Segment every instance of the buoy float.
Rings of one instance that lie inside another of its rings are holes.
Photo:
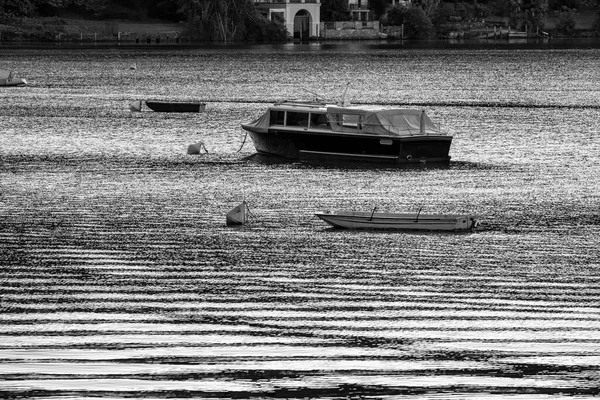
[[[141,111],[142,106],[142,102],[140,101],[135,101],[131,103],[130,104],[130,110],[133,111]]]
[[[200,154],[203,149],[205,153],[208,154],[208,151],[205,146],[203,142],[197,142],[199,143],[192,144],[188,146],[187,154],[188,153],[189,155],[193,155]]]

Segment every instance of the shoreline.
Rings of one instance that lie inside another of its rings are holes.
[[[25,18],[8,22],[0,23],[0,45],[9,44],[45,43],[52,44],[71,43],[76,44],[91,43],[152,44],[202,43],[190,39],[184,35],[184,24],[158,21],[139,22],[135,21],[107,21],[70,19],[54,17],[48,18]],[[526,37],[520,38],[526,40],[549,39],[594,39],[600,37],[598,33],[592,29],[588,21],[579,21],[574,30],[575,34],[571,36],[560,35],[556,30],[556,18],[548,16],[545,35],[538,35],[534,32],[530,32]],[[508,36],[504,37],[501,33],[507,28],[501,28],[499,37],[495,36],[495,23],[485,27],[480,26],[467,29],[458,26],[451,37],[440,37],[428,40],[420,40],[424,42],[448,39],[457,40],[478,40],[509,41]],[[330,38],[325,37],[313,38],[308,41],[361,41],[365,40],[398,41],[408,40],[400,37],[396,37],[390,33],[377,38],[369,37],[360,38],[355,36]],[[386,27],[380,32],[384,33],[392,27]],[[291,37],[288,41],[296,41]],[[481,37],[487,34],[487,38]]]

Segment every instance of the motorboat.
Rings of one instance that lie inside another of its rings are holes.
[[[22,78],[17,78],[13,77],[12,71],[3,69],[0,69],[0,86],[23,86],[28,84],[26,80]]]
[[[478,226],[479,222],[474,216],[466,214],[422,214],[420,211],[416,213],[396,213],[376,212],[376,207],[370,212],[344,211],[321,213],[315,213],[316,216],[330,225],[337,228],[350,229],[396,230],[452,231],[466,231],[473,230]]]
[[[437,163],[448,164],[450,159],[449,153],[452,136],[442,133],[436,124],[434,124],[424,110],[363,105],[355,106],[340,104],[329,104],[316,101],[303,101],[293,100],[278,102],[272,105],[256,120],[241,125],[243,129],[248,132],[258,153],[292,159],[326,161],[355,161],[378,162],[396,164]]]
[[[191,102],[169,101],[146,101],[145,103],[148,107],[154,111],[159,112],[191,112],[196,113],[205,111],[206,105],[205,103],[197,102]]]

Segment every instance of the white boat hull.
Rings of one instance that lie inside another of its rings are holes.
[[[319,218],[334,227],[346,229],[365,229],[388,230],[414,230],[437,231],[464,231],[474,229],[477,225],[477,221],[473,216],[467,215],[456,215],[422,214],[412,213],[408,214],[396,213],[349,212],[339,212],[335,213],[320,213],[314,214]]]

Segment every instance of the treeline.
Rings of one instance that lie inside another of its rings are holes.
[[[0,0],[0,19],[59,17],[60,18],[145,21],[156,20],[185,23],[185,35],[195,40],[212,41],[274,41],[285,40],[288,34],[282,21],[270,21],[258,11],[251,0]],[[321,5],[322,14],[329,20],[342,19],[347,18],[347,0],[322,0]]]
[[[286,30],[282,23],[270,21],[258,12],[250,0],[0,0],[0,18],[35,18],[52,17],[84,19],[146,21],[156,20],[186,23],[185,35],[195,40],[212,41],[270,41],[285,40],[287,36]]]
[[[106,20],[116,19],[138,21],[158,20],[185,23],[186,35],[195,40],[214,41],[270,41],[285,40],[287,33],[282,21],[270,21],[258,11],[251,0],[0,0],[0,19],[30,17],[84,18]],[[443,36],[444,30],[455,29],[456,21],[481,21],[493,15],[506,18],[510,26],[519,29],[526,27],[531,31],[544,29],[544,23],[549,12],[559,14],[558,28],[567,36],[573,32],[575,25],[574,18],[577,10],[584,7],[596,7],[595,29],[600,33],[600,0],[412,0],[408,5],[391,7],[391,0],[368,0],[372,19],[379,20],[385,25],[404,25],[406,37],[425,39],[436,36]],[[350,19],[347,0],[321,0],[321,21],[337,21]]]
[[[178,12],[182,14],[187,24],[186,35],[197,39],[212,41],[282,41],[287,39],[287,32],[283,23],[269,20],[259,12],[250,0],[178,0]]]
[[[404,26],[404,38],[425,39],[436,37],[446,37],[449,32],[460,30],[468,30],[482,24],[491,17],[500,17],[513,29],[531,32],[543,32],[547,30],[545,25],[548,16],[553,15],[557,22],[552,34],[565,37],[576,36],[576,20],[579,10],[594,11],[595,19],[592,28],[596,35],[600,35],[600,0],[456,0],[452,1],[432,0],[412,0],[411,4],[386,8],[384,12],[378,19],[385,25]]]
[[[152,18],[177,22],[181,20],[181,14],[179,10],[181,1],[177,0],[0,0],[0,17],[5,18],[32,17],[72,17],[96,19],[117,19],[140,20]],[[195,0],[189,2],[196,2]]]

